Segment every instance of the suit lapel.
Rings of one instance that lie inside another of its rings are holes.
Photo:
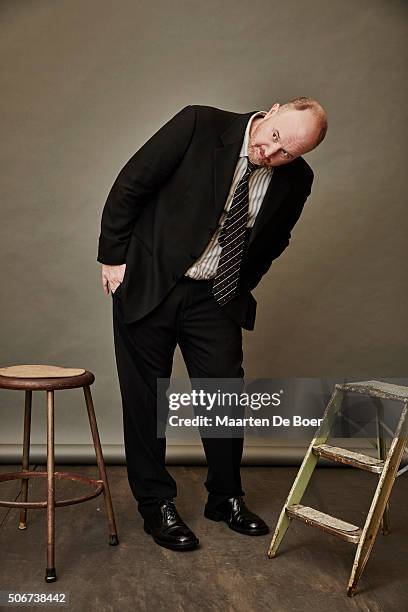
[[[254,111],[242,114],[236,114],[236,117],[228,127],[220,134],[221,146],[217,145],[214,149],[214,178],[215,182],[214,189],[214,202],[217,219],[219,219],[225,204],[229,192],[242,143],[247,123],[251,115],[258,111]]]
[[[216,220],[220,217],[229,193],[248,120],[257,110],[242,114],[238,114],[229,127],[220,136],[223,145],[214,148],[214,199]],[[286,166],[279,166],[274,168],[272,177],[255,220],[250,237],[250,244],[261,229],[280,205],[289,188],[288,172]]]

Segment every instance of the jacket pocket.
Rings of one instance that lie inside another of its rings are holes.
[[[111,289],[111,296],[113,297],[117,295],[120,291],[122,287],[123,283],[123,280],[117,287],[115,291],[113,293]]]

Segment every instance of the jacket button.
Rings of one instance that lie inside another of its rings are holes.
[[[174,275],[173,273],[173,280],[177,281],[179,279],[179,275],[175,273]]]
[[[198,256],[192,253],[191,252],[190,256],[192,260],[194,260],[198,258]]]

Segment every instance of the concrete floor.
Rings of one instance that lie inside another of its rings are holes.
[[[293,522],[275,559],[268,559],[266,555],[271,536],[249,537],[232,532],[225,524],[207,521],[202,514],[206,496],[203,484],[205,467],[169,467],[179,486],[177,504],[180,514],[200,538],[201,549],[183,553],[170,551],[156,545],[142,529],[142,522],[128,486],[125,466],[109,466],[108,471],[120,540],[118,548],[108,546],[103,499],[99,497],[84,504],[57,509],[56,562],[58,582],[47,586],[43,580],[45,561],[45,514],[43,510],[29,510],[29,525],[26,531],[18,531],[18,510],[0,508],[1,591],[64,592],[69,594],[70,602],[67,609],[74,611],[142,611],[163,610],[184,612],[193,610],[252,611],[328,611],[401,612],[408,609],[408,524],[406,518],[408,495],[408,478],[405,474],[397,480],[391,498],[391,533],[385,537],[379,534],[355,596],[350,599],[345,594],[354,554],[354,546],[298,522]],[[376,479],[375,475],[351,469],[335,468],[316,469],[303,503],[362,526],[369,505]],[[244,488],[248,506],[262,516],[273,529],[298,468],[242,467]],[[57,484],[57,499],[79,493],[78,484],[67,482]],[[0,483],[2,499],[16,499],[19,489],[18,482]],[[96,472],[92,466],[58,466],[59,470],[75,471],[93,476]],[[45,482],[37,480],[31,486],[31,499],[40,499],[45,491]],[[0,472],[14,471],[15,467],[1,465]]]

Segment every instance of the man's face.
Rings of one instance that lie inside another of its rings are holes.
[[[313,149],[319,126],[313,114],[308,110],[282,109],[279,104],[274,104],[270,111],[263,117],[257,117],[252,121],[248,147],[248,156],[251,162],[262,166],[273,167],[289,163],[298,157]]]

